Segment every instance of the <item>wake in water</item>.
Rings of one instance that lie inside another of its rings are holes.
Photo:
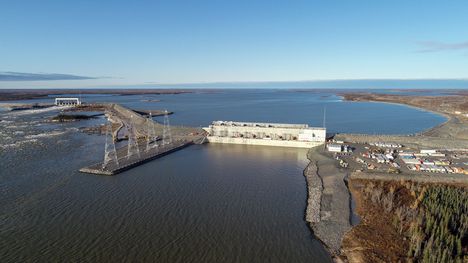
[[[25,138],[27,139],[44,138],[56,136],[65,134],[68,131],[51,131],[53,132],[38,133],[40,134],[26,135]]]
[[[5,144],[0,144],[0,149],[4,149],[19,148],[23,145],[25,144],[32,143],[36,143],[39,141],[36,139],[27,139],[29,140],[16,141],[15,143]]]

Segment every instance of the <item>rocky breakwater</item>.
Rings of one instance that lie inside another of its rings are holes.
[[[310,223],[316,223],[320,222],[320,205],[323,188],[323,184],[321,179],[318,175],[316,171],[317,171],[317,166],[315,162],[311,161],[304,171],[304,176],[306,177],[308,188],[308,196],[306,212],[306,221]]]
[[[304,171],[304,176],[306,177],[308,189],[308,203],[306,211],[306,220],[317,238],[321,240],[336,260],[339,260],[341,243],[345,233],[351,229],[350,218],[351,209],[350,204],[350,195],[345,182],[346,173],[339,168],[334,159],[324,154],[322,145],[311,149],[308,154],[309,164]]]

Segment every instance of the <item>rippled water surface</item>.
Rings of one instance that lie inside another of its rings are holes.
[[[76,172],[80,167],[102,160],[105,138],[95,135],[87,135],[77,131],[81,127],[105,123],[103,117],[75,123],[56,124],[45,122],[58,111],[34,113],[10,112],[1,111],[0,116],[0,256],[2,262],[39,261],[93,261],[182,262],[328,262],[330,258],[319,242],[315,240],[303,220],[307,193],[302,171],[306,165],[305,150],[235,145],[203,145],[190,147],[113,177],[93,176]],[[331,93],[247,90],[243,91],[202,92],[193,94],[150,96],[97,96],[83,95],[85,101],[99,101],[116,102],[138,109],[166,109],[176,112],[171,117],[172,123],[199,126],[205,125],[215,119],[305,123],[321,125],[325,106],[327,127],[334,132],[402,133],[417,132],[442,122],[444,118],[430,113],[396,105],[369,103],[348,103]],[[146,99],[157,99],[161,102],[147,102]]]

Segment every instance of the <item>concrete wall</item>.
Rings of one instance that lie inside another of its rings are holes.
[[[208,142],[213,143],[241,144],[250,145],[274,146],[284,147],[305,148],[311,148],[323,144],[323,142],[305,142],[299,141],[277,140],[256,139],[240,138],[225,137],[211,136],[207,137]]]

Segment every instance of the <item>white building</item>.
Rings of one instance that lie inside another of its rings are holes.
[[[328,144],[327,147],[328,151],[333,152],[342,152],[343,148],[341,144]]]
[[[207,138],[209,142],[218,143],[248,144],[255,145],[262,145],[305,148],[313,147],[324,143],[326,138],[326,128],[320,128],[310,127],[306,124],[292,124],[270,123],[241,122],[227,121],[215,121],[208,127],[203,128],[208,134]]]
[[[78,98],[55,98],[55,105],[60,106],[76,106],[81,105],[81,100]]]
[[[433,149],[424,149],[420,150],[420,153],[423,154],[433,154],[437,153],[437,150]]]

